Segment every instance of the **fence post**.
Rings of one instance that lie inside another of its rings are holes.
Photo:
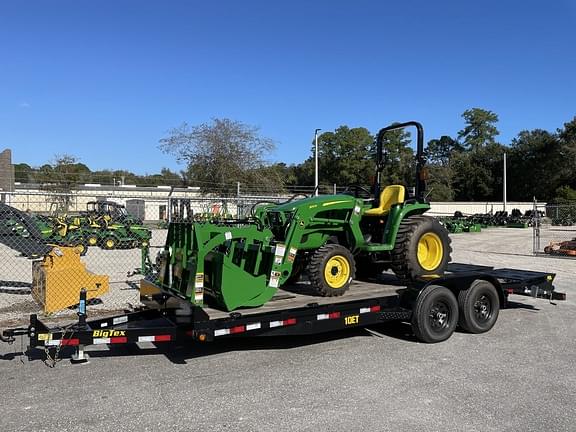
[[[540,215],[538,212],[538,207],[536,197],[534,197],[534,206],[532,212],[532,217],[534,221],[532,227],[532,252],[535,256],[540,250]]]
[[[237,192],[236,207],[237,205],[236,212],[236,218],[239,219],[240,219],[240,182],[237,182]]]

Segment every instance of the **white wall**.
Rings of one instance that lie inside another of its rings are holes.
[[[469,215],[479,213],[486,213],[499,211],[503,210],[503,201],[497,202],[431,202],[431,209],[427,214],[439,216],[448,215],[453,215],[455,211],[460,211],[464,215]],[[507,202],[506,209],[509,213],[516,208],[520,210],[524,213],[527,210],[533,210],[533,202]],[[538,203],[540,206],[546,203]]]

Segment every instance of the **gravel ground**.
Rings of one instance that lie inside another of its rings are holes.
[[[568,259],[531,257],[531,231],[518,229],[493,229],[477,233],[453,235],[454,261],[557,272],[557,290],[567,292],[568,300],[554,305],[544,300],[513,296],[518,303],[502,311],[495,329],[481,336],[457,332],[447,342],[431,345],[416,343],[407,326],[399,324],[373,327],[383,338],[358,329],[320,336],[289,338],[228,340],[202,346],[180,347],[165,345],[118,346],[108,351],[92,351],[90,363],[78,366],[62,360],[53,370],[46,367],[39,351],[31,362],[19,356],[20,345],[0,345],[0,374],[4,396],[3,413],[0,417],[0,430],[5,431],[209,431],[311,431],[338,430],[383,431],[574,431],[576,422],[576,375],[573,364],[576,352],[576,290],[573,283],[576,264]]]

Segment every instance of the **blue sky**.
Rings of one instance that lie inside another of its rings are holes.
[[[418,120],[424,124],[428,139],[446,134],[454,136],[462,126],[461,112],[473,106],[493,110],[500,116],[500,141],[507,144],[521,129],[555,129],[576,116],[576,5],[570,1],[409,1],[397,2],[361,1],[143,1],[22,1],[0,3],[0,148],[13,148],[13,163],[27,162],[35,167],[53,159],[55,154],[73,154],[92,169],[128,169],[141,174],[158,172],[162,167],[179,168],[172,156],[162,154],[156,146],[167,130],[184,122],[197,125],[214,117],[227,117],[260,127],[262,134],[277,141],[277,150],[269,159],[297,164],[309,156],[314,129],[332,130],[342,124],[367,127],[374,132],[393,121]]]

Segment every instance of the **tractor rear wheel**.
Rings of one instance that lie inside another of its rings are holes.
[[[315,251],[310,259],[308,270],[311,285],[316,292],[322,296],[330,297],[343,295],[348,289],[355,276],[355,264],[354,257],[348,249],[338,244],[327,244]]]
[[[398,231],[394,248],[392,252],[392,262],[391,266],[394,272],[402,282],[409,283],[418,278],[425,275],[440,275],[444,273],[450,260],[451,249],[450,245],[451,241],[447,230],[434,218],[419,215],[406,218],[401,223]]]

